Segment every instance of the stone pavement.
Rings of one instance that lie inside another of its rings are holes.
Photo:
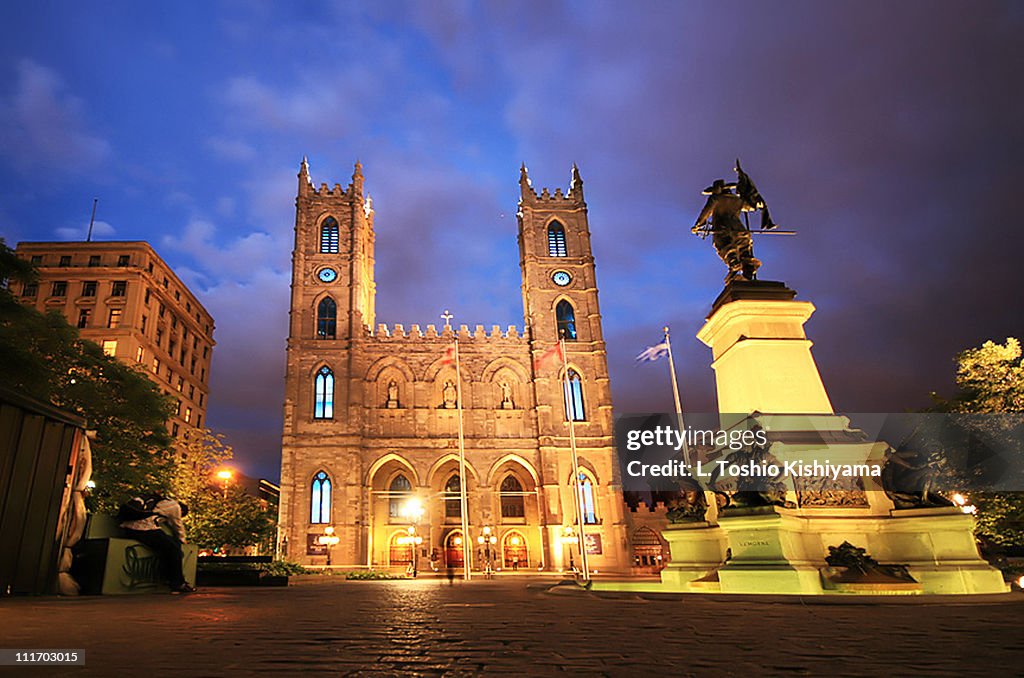
[[[984,673],[990,676],[1024,675],[1023,594],[971,603],[908,601],[884,604],[809,604],[696,595],[654,600],[631,596],[604,598],[563,587],[550,591],[538,580],[510,579],[449,584],[443,580],[332,582],[277,588],[210,588],[190,596],[153,595],[117,597],[0,599],[0,648],[80,648],[86,651],[86,667],[5,669],[13,676],[221,676],[313,673],[323,675],[469,675],[507,672],[525,675],[579,674],[622,676],[787,675],[958,676]]]

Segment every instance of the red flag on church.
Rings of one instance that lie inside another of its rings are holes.
[[[561,347],[561,343],[557,343],[546,351],[534,361],[534,368],[538,371],[550,368],[551,367],[561,365],[563,358]]]
[[[446,365],[453,364],[455,357],[455,346],[449,346],[446,350],[443,357],[441,361],[441,365]]]

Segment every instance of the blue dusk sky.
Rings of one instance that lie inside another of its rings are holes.
[[[665,363],[636,366],[632,358],[671,324],[685,405],[693,411],[716,408],[709,350],[694,338],[726,272],[709,244],[688,234],[704,199],[699,192],[741,158],[782,225],[800,235],[757,240],[762,279],[783,280],[819,309],[807,327],[824,380],[838,411],[898,411],[927,405],[929,391],[951,392],[955,353],[986,340],[1024,335],[1020,296],[1023,240],[1014,207],[1024,181],[1024,4],[987,2],[412,2],[245,2],[6,2],[0,8],[0,235],[7,240],[83,240],[94,196],[99,198],[95,239],[149,241],[211,311],[217,323],[208,424],[226,434],[244,471],[274,479],[278,473],[296,172],[307,154],[314,182],[348,184],[355,159],[361,159],[376,211],[378,320],[387,323],[436,323],[444,307],[453,309],[456,323],[523,326],[515,226],[519,165],[526,162],[535,187],[568,187],[572,162],[579,164],[585,184],[616,409],[621,412],[672,409]]]

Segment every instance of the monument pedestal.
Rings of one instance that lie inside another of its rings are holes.
[[[770,506],[722,511],[717,525],[674,526],[663,533],[672,551],[672,563],[661,573],[664,587],[678,591],[703,590],[696,578],[710,581],[713,562],[728,547],[731,557],[717,569],[718,586],[723,593],[821,594],[826,593],[938,593],[949,594],[1007,592],[1001,573],[980,558],[973,534],[973,517],[951,507],[896,511],[874,475],[837,480],[786,479],[786,507]],[[751,421],[766,432],[771,445],[768,453],[780,463],[826,457],[834,463],[879,467],[885,460],[886,443],[871,441],[834,412],[811,353],[803,326],[815,310],[810,302],[793,300],[796,293],[781,283],[738,280],[726,285],[697,337],[712,349],[722,429],[751,426]],[[873,581],[836,583],[836,578],[823,578],[830,546],[839,547],[844,541],[860,548],[882,565],[905,565],[915,582]]]
[[[668,543],[671,555],[671,561],[660,573],[662,582],[675,590],[692,590],[691,583],[715,572],[725,560],[727,546],[726,535],[719,526],[703,521],[699,522],[674,524],[662,532],[662,536]]]

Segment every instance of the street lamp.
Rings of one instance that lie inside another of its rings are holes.
[[[414,579],[418,575],[418,550],[423,541],[422,537],[416,534],[416,527],[419,523],[424,513],[424,509],[421,501],[414,496],[405,502],[400,509],[400,514],[411,521],[412,525],[407,530],[408,537],[399,538],[400,542],[411,546],[412,550],[411,574]]]
[[[484,547],[484,573],[486,578],[492,578],[493,574],[491,550],[491,546],[497,543],[497,537],[492,534],[492,529],[489,525],[482,528],[482,535],[477,538],[478,544]]]
[[[223,496],[225,500],[227,497],[227,491],[229,482],[232,480],[234,473],[231,469],[223,469],[218,471],[216,475],[223,483]]]
[[[331,565],[331,553],[334,546],[339,543],[340,538],[334,534],[335,531],[333,526],[328,526],[324,528],[324,534],[318,537],[318,543],[327,547],[327,560],[326,564],[329,568]]]
[[[565,526],[560,540],[562,544],[568,547],[570,569],[575,575],[576,569],[573,558],[572,544],[579,544],[573,526]]]

